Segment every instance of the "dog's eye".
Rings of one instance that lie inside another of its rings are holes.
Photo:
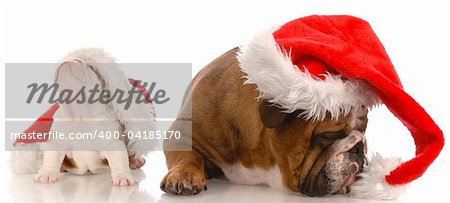
[[[340,131],[334,132],[325,132],[318,134],[317,135],[313,137],[313,144],[317,144],[318,145],[323,149],[329,146],[338,140],[346,137],[347,136],[344,130]]]
[[[325,139],[329,139],[334,140],[341,139],[346,137],[346,133],[342,130],[343,131],[333,132],[325,132],[320,134],[319,136]]]

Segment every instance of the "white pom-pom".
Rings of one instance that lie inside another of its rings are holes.
[[[352,185],[351,188],[350,196],[359,198],[370,199],[386,200],[397,199],[405,190],[406,185],[391,185],[386,182],[385,177],[387,175],[398,166],[402,163],[401,158],[383,158],[380,154],[376,153],[372,157],[369,162],[368,166],[364,168],[363,172],[358,176],[362,177]]]
[[[39,151],[39,146],[38,142],[33,144],[25,144],[17,145],[14,150],[22,150],[20,151],[15,151],[11,152],[11,156],[9,162],[10,162],[11,172],[15,175],[28,174],[32,174],[37,173],[40,168],[42,165],[43,158],[43,154],[42,151]]]

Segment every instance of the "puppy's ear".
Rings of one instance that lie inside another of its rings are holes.
[[[284,110],[271,103],[266,100],[264,100],[260,102],[259,107],[259,111],[261,120],[265,127],[269,128],[273,128],[276,127],[282,123],[285,119],[288,114],[284,112],[282,111]]]
[[[82,66],[77,61],[73,60],[68,60],[60,63],[55,73],[54,80],[56,82],[63,81],[70,84],[72,83],[81,84],[86,83],[86,80],[87,76],[86,72],[83,68],[79,68]]]

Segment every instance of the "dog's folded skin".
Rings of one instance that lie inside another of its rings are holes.
[[[169,130],[179,130],[185,139],[164,141],[164,150],[169,171],[161,183],[161,189],[166,192],[181,195],[196,194],[206,189],[206,178],[225,178],[233,182],[243,184],[264,184],[277,188],[285,188],[312,196],[348,192],[348,186],[354,182],[356,176],[362,169],[364,161],[366,145],[364,135],[367,123],[367,108],[355,108],[348,114],[335,119],[327,118],[322,121],[308,121],[298,116],[300,112],[284,113],[283,110],[263,99],[258,100],[258,93],[255,85],[244,85],[244,75],[239,66],[235,54],[240,50],[236,48],[222,55],[204,68],[193,80],[190,88],[186,91],[185,98],[177,120],[173,123]],[[192,152],[190,148],[190,138],[192,138]],[[185,121],[192,120],[192,126]],[[185,148],[188,151],[178,151]]]

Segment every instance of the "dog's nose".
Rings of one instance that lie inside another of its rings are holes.
[[[361,172],[364,167],[365,158],[364,149],[364,144],[361,142],[359,142],[348,151],[350,154],[351,159],[354,163],[356,167],[352,166],[352,174],[357,174],[355,173]],[[356,172],[354,169],[356,168]]]
[[[350,172],[351,175],[353,176],[357,174],[360,170],[359,164],[357,162],[353,162],[350,166],[349,168]]]
[[[355,154],[359,156],[363,156],[364,154],[364,146],[362,142],[359,142],[353,146],[349,151],[349,153],[351,153]]]

